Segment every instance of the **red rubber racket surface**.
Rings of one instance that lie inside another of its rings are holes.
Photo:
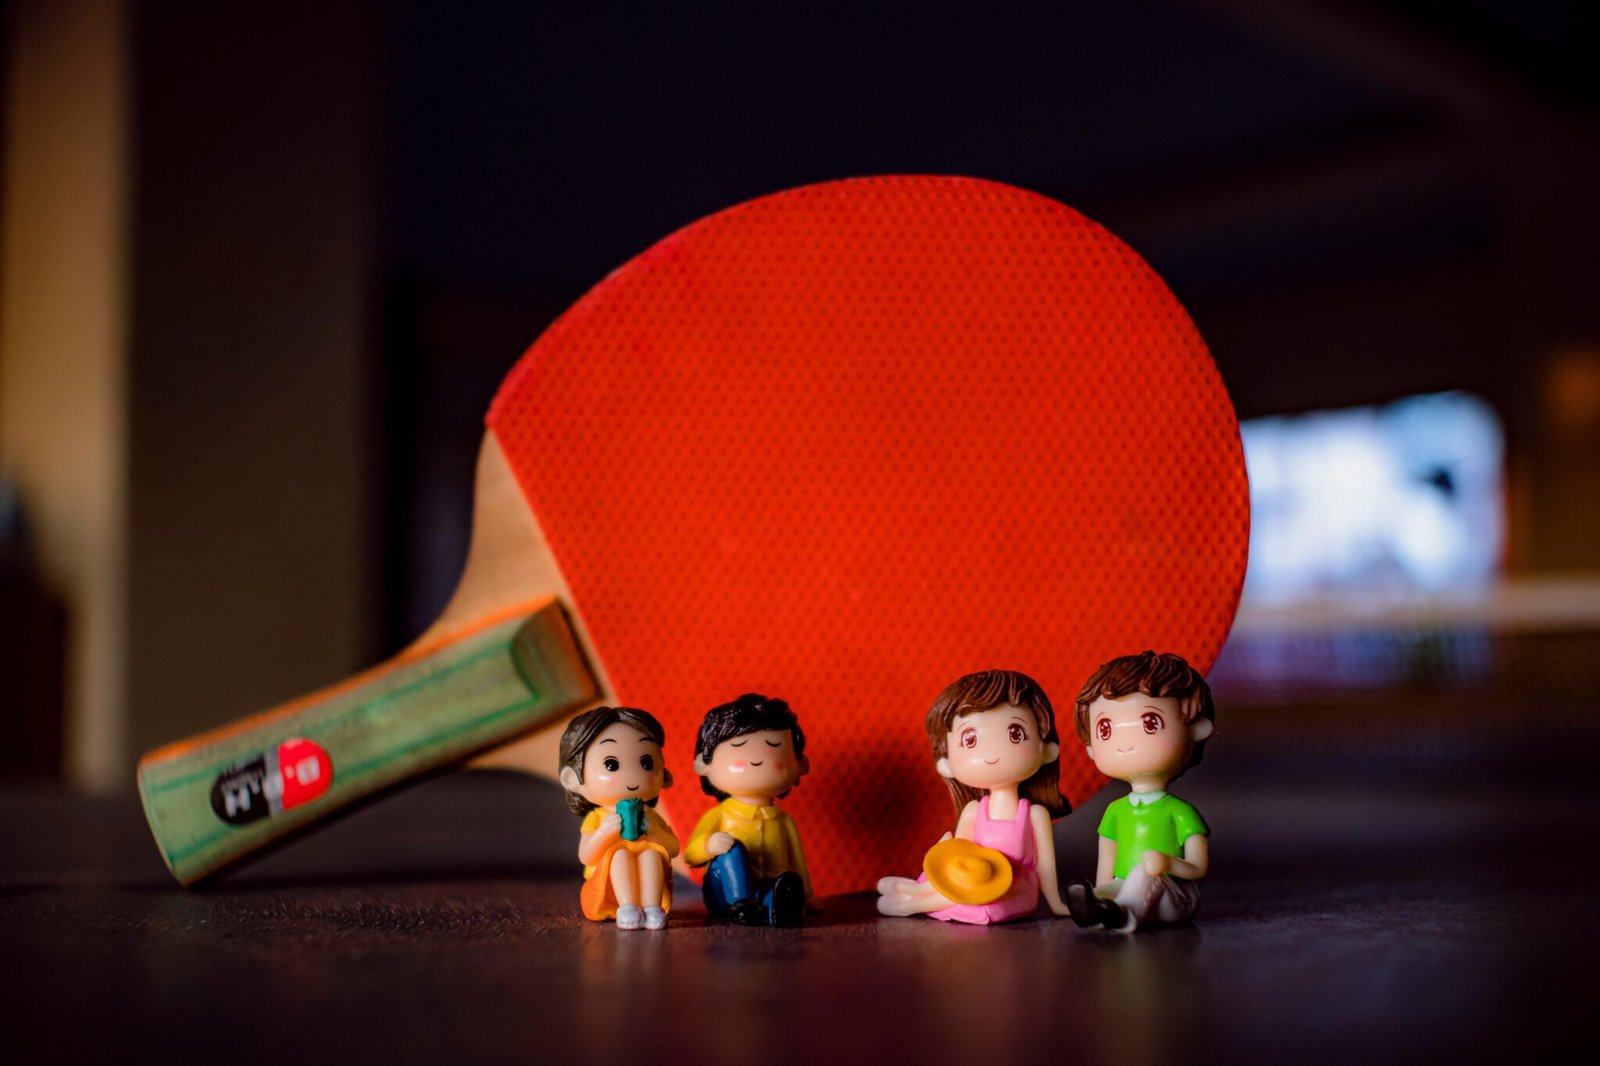
[[[1089,672],[1108,657],[1149,648],[1179,652],[1205,670],[1226,638],[1246,570],[1248,488],[1235,415],[1210,356],[1188,317],[1155,273],[1116,237],[1060,203],[998,183],[947,177],[887,177],[825,183],[761,198],[718,213],[668,237],[600,283],[534,343],[504,383],[487,417],[560,564],[619,699],[661,716],[676,785],[662,803],[682,831],[710,804],[690,768],[694,735],[705,709],[751,689],[789,699],[806,730],[813,771],[783,803],[797,818],[818,892],[864,889],[885,873],[914,874],[924,851],[954,822],[950,800],[934,771],[921,721],[935,693],[961,673],[1003,665],[1037,677],[1057,706],[1064,792],[1077,804],[1102,784],[1072,733],[1072,698]]]

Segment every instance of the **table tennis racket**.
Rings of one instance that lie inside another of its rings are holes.
[[[694,734],[704,710],[752,689],[789,699],[806,730],[813,772],[783,803],[797,818],[818,892],[868,888],[883,873],[912,867],[954,819],[920,725],[931,698],[959,674],[997,665],[1031,673],[1057,701],[1064,791],[1076,804],[1103,783],[1072,738],[1072,697],[1091,669],[1114,655],[1150,648],[1178,652],[1205,670],[1226,639],[1245,571],[1248,489],[1234,412],[1206,348],[1178,302],[1144,262],[1110,233],[1059,203],[1013,187],[962,177],[895,176],[824,183],[760,198],[715,214],[666,238],[600,282],[537,340],[512,370],[490,408],[478,469],[472,546],[461,584],[442,618],[405,654],[360,682],[144,759],[140,787],[163,854],[182,881],[222,868],[284,829],[300,828],[357,796],[337,794],[346,757],[312,732],[309,719],[373,683],[428,684],[476,638],[498,646],[500,681],[526,680],[518,662],[562,662],[571,686],[505,729],[535,732],[519,741],[473,735],[480,762],[554,776],[557,729],[537,729],[592,699],[644,706],[666,725],[668,763],[680,783],[661,802],[681,830],[708,804],[689,768]],[[208,808],[216,775],[296,737],[325,749],[333,787],[291,809],[236,827]],[[385,787],[465,754],[435,738],[486,712],[439,699],[424,709],[389,704],[353,715],[372,722],[371,744],[411,759]],[[536,603],[572,623],[513,637]],[[384,731],[422,716],[429,724],[402,744]],[[261,835],[242,848],[229,837],[254,826]],[[569,655],[536,651],[565,640]]]

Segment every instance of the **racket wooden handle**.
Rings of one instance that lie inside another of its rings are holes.
[[[548,599],[488,618],[467,630],[444,635],[345,682],[220,729],[148,753],[138,765],[138,786],[146,817],[165,862],[178,880],[187,885],[239,862],[260,849],[378,791],[470,757],[595,699],[598,689],[558,600]]]

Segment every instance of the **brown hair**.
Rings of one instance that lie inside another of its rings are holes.
[[[1054,712],[1049,699],[1036,681],[1021,672],[1006,670],[988,670],[963,676],[940,692],[928,712],[925,722],[934,761],[948,756],[948,737],[955,719],[961,715],[1011,705],[1031,712],[1041,733],[1041,742],[1058,742]],[[1043,766],[1019,786],[1019,794],[1033,803],[1045,807],[1053,818],[1065,815],[1071,807],[1059,792],[1059,756]],[[982,797],[983,791],[949,778],[944,778],[959,816],[967,803]]]
[[[588,747],[603,730],[619,722],[631,726],[664,748],[664,730],[658,720],[648,712],[639,709],[626,707],[616,708],[602,706],[580,714],[569,723],[562,735],[559,751],[560,769],[572,768],[581,783],[583,779],[583,763]],[[576,792],[564,789],[567,805],[575,814],[583,815],[597,806]],[[664,788],[671,785],[671,773],[664,770]],[[657,800],[651,799],[647,803],[653,807]]]
[[[1089,706],[1098,698],[1118,699],[1137,692],[1157,698],[1168,697],[1176,699],[1183,722],[1191,724],[1198,716],[1214,721],[1214,707],[1211,692],[1203,676],[1178,654],[1147,652],[1119,657],[1101,665],[1088,679],[1077,697],[1075,716],[1076,731],[1081,743],[1092,744],[1089,717]],[[1194,744],[1188,767],[1200,764],[1206,739]]]

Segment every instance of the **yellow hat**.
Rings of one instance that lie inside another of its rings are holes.
[[[934,845],[925,855],[923,867],[929,882],[940,894],[958,904],[984,904],[999,899],[1009,890],[1012,882],[1012,867],[1008,859],[1000,852],[960,838],[951,838]]]

